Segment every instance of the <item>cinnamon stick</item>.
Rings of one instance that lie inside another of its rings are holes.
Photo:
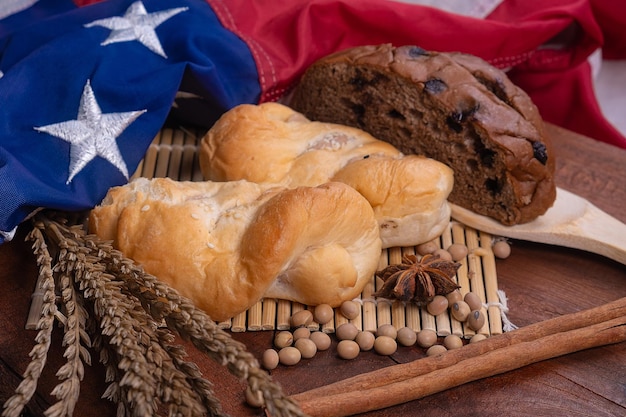
[[[471,358],[482,356],[489,352],[544,338],[548,336],[590,326],[620,317],[626,317],[626,297],[594,308],[561,316],[523,327],[514,331],[495,336],[476,344],[471,344],[459,349],[447,352],[443,355],[424,358],[405,364],[395,365],[371,372],[363,374],[292,396],[295,400],[304,402],[312,399],[335,395],[345,392],[354,391],[363,391],[390,384],[449,367]]]
[[[299,404],[302,410],[311,417],[343,417],[380,409],[411,401],[473,381],[517,369],[530,364],[586,349],[626,341],[626,315],[621,317],[585,327],[556,333],[492,350],[481,355],[468,358],[452,365],[421,375],[388,383],[364,390],[356,388],[350,391],[345,391],[321,397],[307,392],[292,396]],[[378,379],[377,371],[369,373],[370,377]],[[439,356],[444,359],[445,354]]]

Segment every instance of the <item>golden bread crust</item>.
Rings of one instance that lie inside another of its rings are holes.
[[[112,240],[117,248],[143,266],[146,271],[172,286],[219,322],[246,310],[263,297],[277,297],[305,303],[328,303],[334,305],[358,295],[376,270],[381,247],[377,224],[372,209],[364,198],[353,189],[341,183],[328,183],[316,188],[306,187],[287,189],[244,181],[224,182],[179,182],[164,178],[149,180],[140,178],[124,186],[112,188],[100,206],[92,210],[89,221],[89,230],[105,240]],[[328,269],[318,265],[330,265],[339,272],[329,277]]]
[[[339,181],[350,185],[367,198],[374,210],[380,225],[383,247],[416,245],[437,238],[449,223],[450,210],[447,200],[453,185],[453,173],[449,167],[432,159],[412,156],[406,157],[390,144],[379,140],[361,130],[337,124],[313,122],[288,107],[278,103],[266,103],[259,105],[240,105],[225,113],[203,138],[200,145],[199,161],[205,178],[217,181],[247,180],[257,182],[268,182],[287,187],[314,186],[330,181]]]

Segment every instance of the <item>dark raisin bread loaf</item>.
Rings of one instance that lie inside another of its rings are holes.
[[[315,63],[308,69],[295,90],[289,105],[311,119],[354,126],[392,144],[405,154],[422,154],[447,164],[454,170],[454,188],[449,198],[451,202],[509,225],[527,222],[544,213],[553,203],[556,197],[554,179],[554,156],[547,137],[543,134],[543,123],[536,107],[525,93],[511,82],[505,74],[479,58],[465,54],[429,52],[414,46],[393,47],[388,45],[358,47],[336,53]]]

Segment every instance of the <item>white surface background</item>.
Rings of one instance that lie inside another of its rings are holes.
[[[605,60],[600,63],[594,82],[596,93],[600,106],[608,120],[626,136],[626,60],[613,61]]]

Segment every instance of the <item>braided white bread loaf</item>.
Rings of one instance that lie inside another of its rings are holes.
[[[201,140],[199,159],[204,179],[216,181],[246,180],[261,183],[268,182],[288,187],[301,186],[315,186],[328,181],[337,181],[345,183],[356,189],[371,203],[379,223],[383,248],[398,246],[411,246],[426,242],[440,236],[449,223],[450,209],[447,200],[453,185],[453,174],[449,167],[432,159],[414,155],[405,156],[390,144],[380,141],[361,130],[336,124],[313,122],[286,106],[276,103],[266,103],[259,105],[241,105],[225,113]]]
[[[168,179],[149,180],[140,178],[126,185],[111,189],[101,205],[91,211],[89,228],[101,238],[114,241],[114,246],[143,266],[145,270],[173,287],[218,321],[228,319],[247,309],[263,297],[285,299],[312,305],[326,303],[336,306],[359,295],[377,268],[381,247],[377,224],[371,206],[358,192],[343,183],[328,183],[315,187],[300,187],[288,189],[243,181],[223,182],[179,182]]]

